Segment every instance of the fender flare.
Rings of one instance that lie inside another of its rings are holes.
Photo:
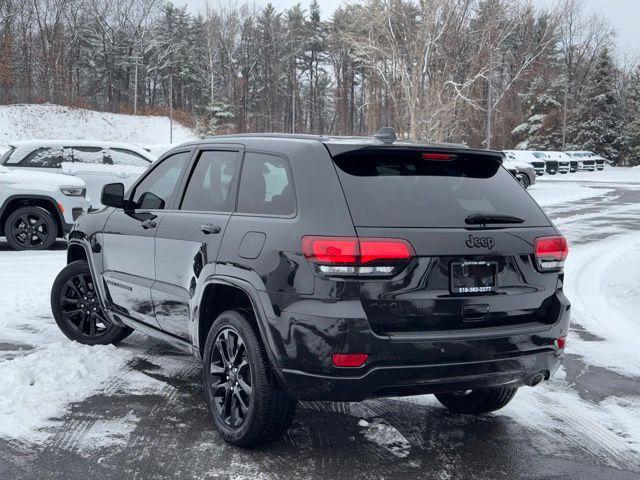
[[[98,300],[104,312],[114,324],[121,326],[125,326],[122,322],[118,320],[112,315],[107,303],[106,291],[98,273],[96,268],[94,256],[92,254],[92,249],[89,239],[85,236],[80,237],[76,236],[68,240],[67,248],[67,252],[70,246],[78,246],[84,249],[85,254],[94,283],[94,285],[98,293]]]
[[[236,277],[224,275],[214,275],[209,277],[203,282],[201,295],[197,302],[198,308],[198,312],[196,328],[199,333],[199,325],[202,320],[200,314],[203,310],[204,292],[209,285],[224,285],[233,287],[239,289],[245,293],[249,299],[256,316],[256,322],[266,352],[274,371],[281,377],[280,370],[280,360],[274,347],[273,337],[268,327],[268,316],[258,291],[250,282]],[[200,353],[200,340],[199,335],[195,335],[194,351]]]

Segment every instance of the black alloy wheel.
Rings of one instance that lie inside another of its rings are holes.
[[[246,447],[270,441],[282,436],[290,426],[294,416],[297,402],[280,388],[261,340],[256,318],[248,310],[228,310],[219,314],[211,326],[203,349],[203,384],[205,397],[214,425],[224,440],[234,445]]]
[[[216,337],[210,363],[211,383],[212,396],[217,413],[227,426],[237,428],[243,424],[247,417],[252,404],[253,389],[252,388],[251,367],[247,357],[247,353],[244,341],[238,332],[230,326],[220,331]]]
[[[60,292],[59,301],[61,308],[62,317],[67,326],[81,336],[95,337],[105,334],[112,327],[112,323],[108,320],[100,305],[91,276],[90,272],[83,272],[72,277],[67,280]]]
[[[7,241],[11,247],[17,250],[41,250],[50,248],[56,240],[57,234],[57,226],[51,214],[43,208],[39,207],[22,207],[14,212],[9,216],[5,225],[5,233]]]
[[[70,339],[88,345],[103,345],[116,343],[122,340],[133,332],[130,328],[114,324],[106,314],[103,308],[87,262],[82,260],[70,263],[59,273],[54,282],[51,293],[51,307],[56,322],[61,331]]]

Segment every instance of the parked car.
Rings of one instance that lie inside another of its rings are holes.
[[[389,128],[370,138],[335,138],[305,135],[235,135],[188,143],[167,152],[126,193],[123,184],[105,185],[101,201],[109,208],[81,216],[70,234],[66,266],[56,278],[51,295],[52,312],[61,331],[71,339],[90,345],[116,343],[137,329],[202,358],[205,397],[215,426],[226,441],[238,445],[251,445],[281,436],[291,424],[297,401],[359,401],[372,397],[435,393],[437,399],[453,412],[480,414],[503,408],[523,385],[533,386],[550,377],[560,365],[569,326],[570,305],[561,288],[567,243],[533,199],[501,165],[502,153],[453,145],[400,143]]]
[[[536,158],[545,162],[545,171],[551,175],[555,175],[559,170],[559,163],[557,160],[553,159],[544,152],[538,151],[534,151],[533,154]]]
[[[39,250],[51,248],[55,241],[71,229],[73,222],[89,207],[85,195],[85,185],[82,180],[71,176],[32,171],[10,170],[0,165],[0,236],[4,236],[11,247],[17,250]]]
[[[555,151],[546,151],[545,154],[551,161],[556,161],[557,163],[558,172],[562,174],[566,174],[570,172],[571,168],[570,162],[571,158],[563,152]]]
[[[590,152],[584,151],[568,151],[564,153],[566,153],[570,158],[578,160],[578,171],[596,171],[596,156]]]
[[[155,158],[149,152],[128,144],[105,142],[66,140],[62,141],[42,140],[21,142],[15,142],[10,145],[10,150],[4,154],[0,163],[6,167],[28,170],[40,170],[45,172],[60,173],[76,176],[84,180],[87,190],[87,196],[93,207],[99,207],[100,196],[103,186],[108,183],[121,182],[127,187],[131,186],[140,175],[151,165]]]
[[[510,160],[508,159],[503,161],[503,165],[506,169],[512,173],[512,174],[525,189],[526,189],[531,185],[535,183],[536,174],[534,168],[531,164],[522,161],[514,160]]]
[[[545,161],[535,156],[534,152],[530,151],[520,150],[505,150],[503,152],[507,160],[518,161],[524,162],[532,166],[534,169],[536,176],[542,176],[545,172]]]

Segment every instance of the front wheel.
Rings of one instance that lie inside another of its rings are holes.
[[[530,185],[530,181],[528,175],[524,174],[518,174],[516,178],[520,184],[524,189],[527,189]]]
[[[54,282],[51,294],[51,307],[56,322],[62,332],[70,339],[88,345],[101,345],[117,343],[132,333],[130,328],[116,325],[112,323],[102,309],[87,261],[75,261],[68,265],[59,273]]]
[[[203,365],[203,382],[207,403],[216,428],[226,441],[237,446],[250,446],[266,442],[282,436],[290,426],[295,413],[296,401],[290,398],[278,385],[270,366],[266,353],[255,328],[245,315],[237,311],[229,310],[219,315],[210,329],[205,346]]]
[[[514,397],[518,389],[506,387],[497,387],[494,388],[470,390],[462,392],[444,393],[435,394],[436,398],[446,407],[450,410],[456,413],[475,414],[482,414],[491,412],[502,408],[508,404]]]
[[[6,240],[13,249],[18,250],[45,250],[50,248],[55,242],[57,235],[57,225],[50,212],[41,207],[35,206],[27,206],[18,209],[8,216],[4,229]]]

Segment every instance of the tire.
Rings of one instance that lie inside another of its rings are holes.
[[[225,441],[236,446],[248,447],[270,441],[282,436],[290,426],[295,413],[296,401],[288,396],[278,385],[270,366],[266,353],[256,330],[245,314],[232,310],[222,313],[217,317],[209,332],[205,346],[203,364],[203,386],[208,407],[216,428]]]
[[[530,181],[528,175],[524,174],[518,174],[517,179],[521,186],[525,189],[529,188],[530,184]]]
[[[56,222],[49,211],[41,207],[33,206],[26,206],[18,209],[9,215],[4,226],[4,231],[6,239],[10,246],[16,250],[44,250],[48,249],[55,243],[58,232],[58,227]]]
[[[70,263],[59,273],[54,282],[51,293],[51,306],[55,321],[62,332],[70,339],[86,345],[97,345],[116,344],[131,334],[133,330],[127,327],[122,327],[111,323],[101,307],[89,267],[86,261],[81,260]]]
[[[435,394],[436,398],[446,407],[451,411],[456,413],[475,414],[475,415],[487,413],[501,409],[509,403],[515,395],[518,388],[498,387],[493,388],[473,390],[466,393],[441,393]]]

